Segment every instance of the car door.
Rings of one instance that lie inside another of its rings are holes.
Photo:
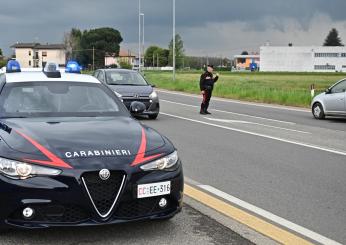
[[[326,112],[331,113],[345,113],[346,111],[346,101],[345,103],[346,97],[346,79],[341,81],[335,85],[331,88],[329,93],[326,93],[325,98],[325,108]]]

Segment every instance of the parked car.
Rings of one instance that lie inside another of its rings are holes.
[[[151,119],[155,119],[158,117],[160,108],[158,96],[154,89],[154,86],[148,83],[142,75],[136,71],[129,70],[123,69],[99,69],[94,72],[94,76],[100,81],[104,84],[110,87],[115,93],[123,102],[129,110],[131,105],[134,102],[142,102],[145,106],[145,111],[140,115],[147,115]]]
[[[22,228],[29,229],[55,227],[100,226],[133,221],[169,219],[181,211],[183,196],[183,168],[175,147],[167,138],[133,118],[113,92],[92,76],[79,74],[71,69],[61,72],[56,64],[48,62],[43,72],[22,72],[17,62],[12,64],[5,74],[0,74],[0,153],[0,187],[1,191],[0,206],[0,236],[3,229],[12,228]]]
[[[313,115],[316,119],[323,119],[327,116],[346,116],[346,79],[343,79],[332,86],[325,91],[325,92],[318,95],[314,98],[311,104],[312,111]]]

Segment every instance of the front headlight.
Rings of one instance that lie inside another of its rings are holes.
[[[149,96],[150,99],[154,99],[158,97],[157,93],[155,92],[157,91],[153,91]]]
[[[156,170],[169,170],[175,166],[177,164],[178,160],[178,156],[177,151],[175,151],[169,155],[149,163],[141,166],[140,168],[145,171]]]
[[[15,179],[25,179],[40,175],[47,176],[55,176],[60,174],[61,170],[45,167],[30,164],[13,160],[2,158],[0,156],[0,174],[2,174],[8,177]]]

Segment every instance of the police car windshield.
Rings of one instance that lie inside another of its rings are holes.
[[[18,82],[14,83],[7,83],[2,90],[0,98],[0,118],[14,118],[37,117],[92,117],[111,116],[128,115],[121,103],[112,92],[105,88],[100,84],[69,82],[60,82],[56,83],[48,82]]]
[[[144,78],[139,74],[137,72],[127,71],[115,71],[111,70],[113,71],[106,71],[106,83],[109,85],[120,85],[139,86],[148,86],[148,84]]]

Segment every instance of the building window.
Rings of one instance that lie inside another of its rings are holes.
[[[31,55],[31,51],[29,49],[28,53],[30,57]]]
[[[335,70],[335,65],[315,65],[314,68],[316,70]]]
[[[42,57],[47,57],[47,51],[42,51]]]
[[[29,59],[29,66],[31,66],[31,61]]]
[[[346,53],[341,53],[341,57],[346,57]]]

